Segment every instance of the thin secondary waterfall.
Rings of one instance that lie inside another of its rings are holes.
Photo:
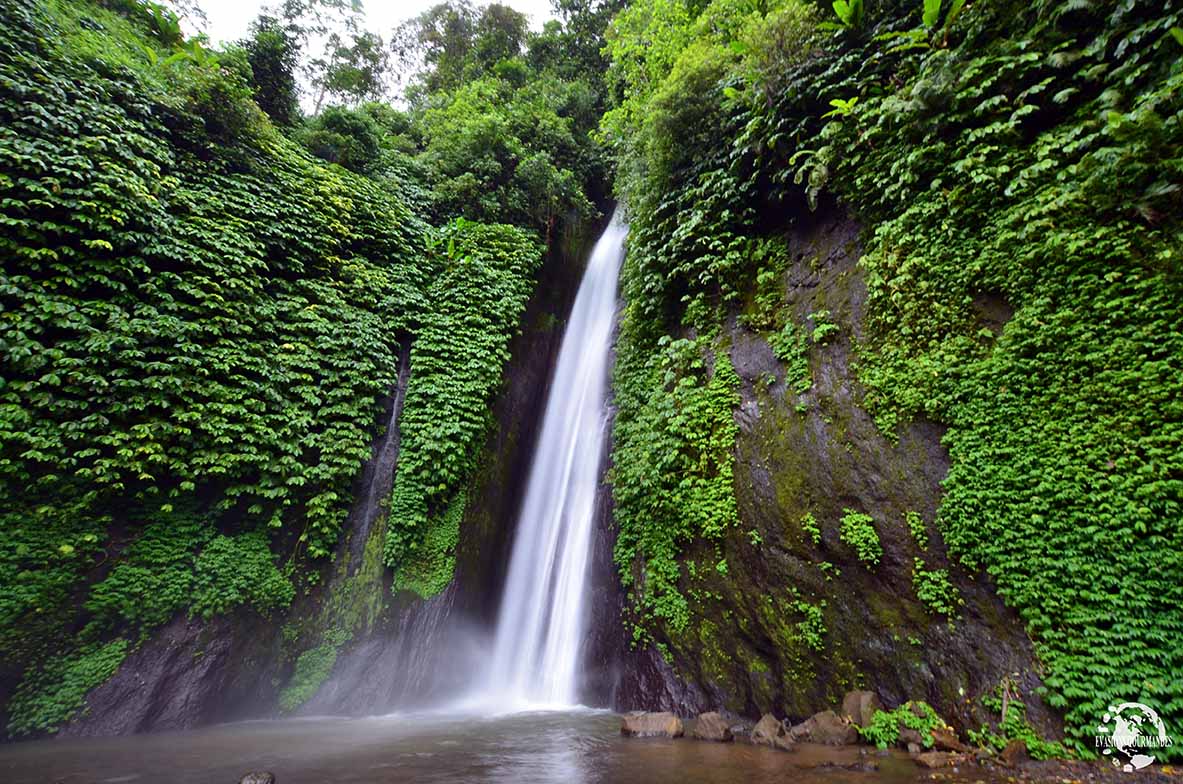
[[[605,441],[608,362],[617,299],[616,290],[627,229],[618,209],[594,248],[582,280],[562,342],[553,384],[547,400],[541,433],[533,459],[498,621],[488,687],[503,703],[565,705],[576,703],[579,656],[584,634],[583,600],[601,458]]]

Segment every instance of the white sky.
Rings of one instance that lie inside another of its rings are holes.
[[[213,43],[235,41],[245,37],[249,24],[259,13],[268,0],[197,0],[208,17],[207,33]],[[363,0],[363,8],[366,18],[366,28],[388,39],[390,31],[403,21],[413,17],[434,5],[441,0]],[[500,0],[500,2],[526,14],[530,20],[532,29],[540,29],[545,21],[553,17],[549,0]],[[479,7],[488,4],[485,0],[478,0],[473,4]]]

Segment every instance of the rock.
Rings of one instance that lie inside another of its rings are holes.
[[[691,734],[695,739],[718,742],[731,742],[734,737],[728,722],[717,712],[707,712],[699,715],[695,723]]]
[[[1007,743],[1000,756],[1003,763],[1008,766],[1012,767],[1031,761],[1026,742],[1022,740],[1016,739]]]
[[[939,768],[951,766],[964,760],[964,755],[947,752],[931,751],[913,755],[914,760],[923,767],[930,768]]]
[[[733,724],[729,727],[734,739],[741,742],[752,742],[750,737],[752,729],[751,724],[741,723]]]
[[[906,747],[911,744],[924,745],[924,739],[918,731],[901,726],[899,734],[899,744]]]
[[[859,726],[864,727],[868,726],[871,722],[875,712],[883,709],[883,705],[876,694],[870,691],[850,691],[843,697],[841,713]]]
[[[792,749],[793,743],[783,723],[775,718],[771,713],[763,715],[759,722],[752,729],[750,739],[753,744],[765,745],[784,750]]]
[[[256,771],[248,773],[241,778],[239,784],[276,784],[276,778],[273,773],[265,771]]]
[[[833,711],[826,710],[818,713],[801,723],[792,727],[788,734],[793,741],[800,741],[835,746],[853,744],[857,742],[858,736],[857,730],[850,723]]]
[[[935,748],[939,750],[962,752],[969,751],[969,748],[959,740],[955,732],[947,727],[934,729],[931,733]]]
[[[906,750],[911,754],[918,754],[922,751],[922,747],[918,744],[914,742],[910,742],[906,744]]]
[[[621,734],[625,736],[636,737],[658,737],[662,736],[672,738],[683,737],[684,729],[681,719],[668,712],[649,712],[637,711],[626,714],[622,717]]]

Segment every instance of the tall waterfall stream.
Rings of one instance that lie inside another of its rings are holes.
[[[584,635],[584,592],[596,497],[605,442],[608,366],[617,300],[616,289],[627,231],[618,210],[592,252],[566,328],[530,472],[500,611],[486,689],[503,706],[576,704],[581,646]]]

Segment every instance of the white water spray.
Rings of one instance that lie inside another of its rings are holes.
[[[532,705],[567,706],[577,702],[579,662],[584,633],[584,592],[600,466],[605,440],[608,363],[617,299],[616,288],[627,230],[618,209],[594,248],[582,280],[562,342],[553,384],[549,393],[539,440],[534,455],[502,602],[486,689],[504,707]]]

